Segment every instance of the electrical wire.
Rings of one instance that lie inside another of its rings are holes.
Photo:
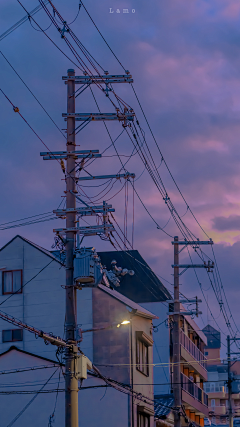
[[[149,148],[146,142],[145,136],[141,128],[140,128],[144,142],[148,151],[148,156],[145,150],[141,150],[142,159],[144,160],[144,163],[147,168],[150,175],[156,184],[158,189],[163,196],[162,191],[163,190],[165,191],[165,195],[164,200],[170,211],[174,220],[182,235],[186,238],[191,239],[195,236],[193,234],[183,222],[177,211],[174,207],[166,191],[153,159]],[[162,155],[161,151],[154,136],[140,102],[135,90],[132,85],[132,87],[135,95],[146,122],[161,156],[161,161],[164,161],[166,167],[174,183],[185,203],[187,207],[187,211],[189,210],[193,216],[199,226],[209,239],[209,236],[205,232],[191,210],[172,175],[168,166],[165,160]],[[89,54],[94,61],[94,58],[85,49],[81,43],[76,37],[73,32],[71,34],[72,38],[77,44],[80,48],[82,52],[94,68],[97,72],[97,70],[94,64],[90,59]],[[52,6],[62,23],[64,23],[63,19],[51,2],[50,3]],[[68,45],[72,52],[76,53],[76,52],[69,43],[70,42],[66,41]],[[114,94],[119,102],[124,103],[115,93]],[[162,187],[159,187],[156,178],[159,179]],[[44,9],[49,12],[47,8],[43,6]],[[51,15],[50,18],[53,23],[53,18]],[[79,57],[78,55],[78,60],[82,60]],[[137,122],[138,126],[139,124],[138,120]],[[154,172],[152,169],[153,166]],[[136,132],[136,126],[135,129]]]
[[[0,371],[0,375],[5,375],[18,373],[34,371],[36,370],[51,369],[57,366],[59,366],[59,364],[54,363],[51,365],[45,365],[29,367],[16,369],[14,370],[8,370]]]
[[[66,137],[62,131],[52,118],[50,115],[32,91],[24,81],[22,78],[10,62],[3,53],[1,50],[0,53],[12,69],[28,90],[40,106],[47,115],[52,122],[59,131],[63,136],[66,140]]]
[[[58,50],[72,63],[83,72],[82,68],[78,65],[67,55],[57,45],[44,31],[34,18],[33,19],[31,14],[32,21],[33,20],[35,23],[41,30],[45,35]],[[17,0],[18,2],[28,15],[29,15],[28,11],[26,9],[20,1],[21,0]]]
[[[21,25],[29,19],[29,17],[31,17],[42,9],[42,6],[40,5],[38,6],[30,12],[24,17],[15,24],[2,34],[0,36],[0,41],[2,40],[10,34]],[[44,0],[44,3],[47,4],[48,2],[48,0]]]
[[[22,286],[21,290],[28,284],[33,280],[43,271],[54,261],[58,261],[55,259],[53,259],[46,265],[36,274],[29,280],[23,285]],[[11,294],[0,303],[0,307],[2,305],[14,295],[19,294],[19,290],[16,291]]]
[[[57,368],[45,383],[41,388],[39,391],[35,392],[35,395],[24,407],[14,418],[7,426],[8,427],[12,427],[15,423],[28,408],[33,402],[37,397],[39,393],[41,393],[45,387],[59,368]]]
[[[75,22],[79,15],[81,7],[81,1],[79,1],[79,6],[78,11],[76,15],[76,16],[72,22],[67,25],[71,25]]]

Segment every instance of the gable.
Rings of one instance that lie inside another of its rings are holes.
[[[7,259],[10,257],[13,258],[15,254],[15,248],[19,248],[24,246],[24,243],[34,248],[41,253],[42,253],[59,263],[61,264],[59,257],[57,257],[49,251],[36,244],[25,238],[19,235],[17,235],[13,238],[3,246],[0,250],[0,261],[2,258]],[[2,267],[1,264],[0,267]]]
[[[22,367],[26,366],[28,367],[33,366],[45,366],[50,365],[59,366],[60,364],[54,360],[43,357],[26,351],[20,349],[15,346],[11,346],[8,350],[0,354],[0,370],[8,370],[7,368],[11,369],[14,365],[14,369],[18,369],[21,365]]]

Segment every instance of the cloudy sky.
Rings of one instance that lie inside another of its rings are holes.
[[[240,117],[240,2],[236,0],[134,0],[85,0],[86,7],[125,69],[130,70],[134,80],[134,86],[164,157],[181,191],[202,227],[213,240],[222,281],[233,317],[231,321],[235,330],[233,318],[240,329],[239,308],[239,281],[240,225],[239,199],[240,187],[239,171],[240,149],[239,145]],[[1,154],[0,158],[1,188],[1,211],[0,224],[51,211],[59,206],[64,194],[64,177],[58,162],[43,162],[38,153],[46,149],[1,93]],[[38,28],[34,22],[27,21],[0,42],[0,49],[61,129],[66,127],[61,114],[66,111],[66,88],[61,79],[69,68],[76,68],[76,74],[82,74],[51,42]],[[0,86],[20,112],[51,150],[64,150],[65,139],[44,112],[16,75],[4,58],[0,54]],[[171,266],[173,259],[172,239],[158,229],[135,195],[134,248],[139,250],[154,271],[172,283]],[[206,238],[187,208],[172,180],[151,137],[130,85],[120,85],[115,89],[119,96],[132,106],[146,135],[146,139],[168,193],[187,226],[201,239]],[[168,222],[165,230],[171,235],[180,235],[171,218],[166,205],[149,175],[139,157],[137,153],[128,161],[127,170],[136,173],[136,190],[154,219],[162,228]],[[121,74],[123,70],[99,35],[83,8],[71,27],[84,45],[103,68],[111,74]],[[18,233],[50,250],[53,243],[53,228],[64,226],[60,219],[18,228],[2,230],[0,234],[0,246],[4,244]],[[77,135],[77,143],[83,149],[106,149],[111,143],[103,123],[92,123]],[[2,0],[0,18],[2,34],[26,14],[17,0]],[[94,162],[89,168],[90,174],[118,173],[121,167],[113,147],[109,147],[103,158]],[[199,278],[205,296],[218,325],[226,335],[227,329],[207,275],[201,271]],[[124,223],[125,190],[118,181],[107,195],[116,210],[115,216],[123,229]],[[189,297],[198,296],[204,299],[193,271],[188,271],[181,278],[181,291]],[[78,0],[55,0],[54,4],[67,22],[72,22],[78,13]],[[98,112],[91,91],[86,91],[77,98],[76,108],[77,112]],[[116,142],[117,151],[123,156],[130,156],[133,146],[125,131]],[[52,25],[45,33],[74,61],[73,55]],[[95,87],[94,93],[102,112],[114,112],[112,106]],[[129,186],[128,221],[128,238],[132,238],[133,203],[131,186]],[[201,328],[209,322],[216,328],[204,301],[201,305],[203,316],[198,320]],[[97,239],[89,239],[86,245],[94,244],[97,250],[112,250],[111,244]],[[33,17],[45,30],[51,22],[41,10]],[[82,188],[82,192],[100,201],[105,194],[97,195],[103,188]],[[108,126],[112,137],[116,139],[123,129],[118,122]],[[40,3],[36,1],[22,0],[28,12]],[[181,253],[181,261],[189,263],[187,250]],[[129,8],[129,14],[123,13],[123,8]],[[163,281],[171,291],[172,285]],[[121,157],[124,162],[129,157]],[[208,247],[206,253],[212,255]]]

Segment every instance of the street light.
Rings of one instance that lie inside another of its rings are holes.
[[[130,323],[130,321],[129,320],[125,320],[123,321],[119,324],[117,325],[118,329],[121,325],[125,325]]]
[[[129,320],[124,320],[120,323],[114,323],[108,324],[108,325],[103,327],[95,328],[84,330],[83,331],[80,327],[78,330],[79,335],[80,337],[81,338],[76,341],[81,342],[82,340],[82,334],[85,333],[93,332],[110,329],[117,327],[118,329],[121,325],[125,325],[131,323],[131,321]]]

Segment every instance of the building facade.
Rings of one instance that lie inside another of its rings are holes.
[[[207,359],[208,381],[205,385],[204,388],[209,398],[209,418],[213,425],[228,425],[229,421],[228,402],[228,387],[227,389],[228,370],[226,361],[222,362],[220,357],[221,343],[221,333],[210,325],[208,325],[204,328],[204,332],[208,340],[208,344],[205,349],[205,355]],[[230,370],[234,380],[232,384],[232,409],[234,418],[240,417],[240,361],[233,361]]]
[[[131,281],[127,276],[122,281],[118,291],[156,315],[158,319],[153,321],[153,333],[154,341],[153,350],[154,372],[154,393],[156,400],[155,416],[157,425],[171,424],[174,421],[172,416],[159,409],[157,402],[170,401],[172,392],[172,349],[171,314],[169,317],[169,305],[166,301],[172,299],[170,294],[158,278],[146,264],[144,260],[137,251],[128,251],[120,254],[114,252],[100,253],[101,259],[109,269],[111,260],[114,256],[118,263],[128,263],[128,268],[135,270],[135,279]],[[185,409],[185,417],[182,417],[182,425],[187,425],[191,422],[198,426],[204,426],[204,418],[208,416],[208,397],[204,389],[204,384],[207,380],[207,371],[206,358],[204,355],[204,349],[207,344],[207,338],[193,319],[189,316],[181,316],[181,329],[180,333],[181,351],[181,378],[182,402]],[[182,305],[181,310],[186,311]]]
[[[79,389],[79,405],[80,413],[79,426],[86,427],[101,426],[108,427],[154,427],[153,356],[153,333],[152,322],[157,316],[115,290],[102,284],[95,288],[87,288],[77,291],[77,314],[79,329],[77,333],[81,349],[100,371],[103,376],[111,379],[111,388],[105,382],[91,373]],[[0,320],[0,371],[13,371],[2,387],[2,391],[12,388],[11,395],[6,393],[0,403],[1,419],[4,425],[11,423],[25,407],[35,394],[35,399],[21,414],[22,425],[29,425],[28,419],[33,419],[36,427],[47,425],[46,420],[53,422],[50,418],[56,397],[58,402],[54,416],[59,427],[64,426],[63,410],[64,406],[63,380],[64,362],[59,370],[60,356],[53,345],[45,345],[42,339],[36,339],[34,334],[11,325],[4,320]],[[65,269],[56,252],[50,252],[17,235],[0,250],[1,288],[0,302],[1,310],[27,324],[49,333],[64,338],[65,302]],[[45,386],[49,372],[56,367],[57,371]],[[54,368],[27,370],[35,366],[49,365]],[[116,327],[125,319],[131,323]],[[18,367],[22,372],[15,372]],[[39,391],[44,385],[44,390]]]

